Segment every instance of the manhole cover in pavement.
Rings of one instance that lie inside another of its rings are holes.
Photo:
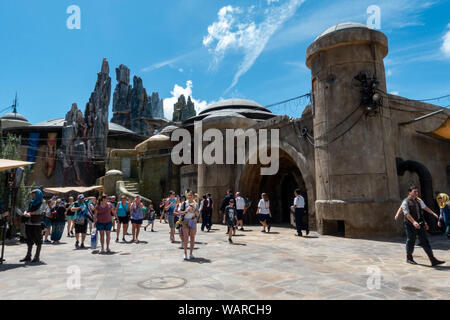
[[[151,279],[143,281],[138,283],[138,286],[144,289],[157,290],[163,290],[179,288],[184,286],[187,282],[187,280],[183,278],[177,277],[156,277]]]
[[[412,287],[402,287],[401,290],[412,292],[422,292],[422,290],[418,288]]]

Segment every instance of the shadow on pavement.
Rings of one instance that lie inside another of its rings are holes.
[[[206,263],[211,263],[213,262],[209,259],[203,258],[193,258],[195,259],[185,260],[186,262],[195,263],[203,264]]]
[[[234,242],[230,245],[239,246],[247,246],[247,244],[242,243],[238,243]]]
[[[4,264],[0,265],[0,272],[4,272],[10,270],[18,268],[25,267],[25,264]]]

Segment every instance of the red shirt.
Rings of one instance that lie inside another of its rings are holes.
[[[103,207],[102,207],[99,205],[96,206],[97,214],[97,222],[100,223],[104,224],[112,222],[112,218],[111,213],[112,207],[113,207],[111,203],[107,203],[107,206]]]

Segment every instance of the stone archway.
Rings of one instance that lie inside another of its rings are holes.
[[[271,201],[272,217],[272,222],[278,224],[292,224],[290,210],[294,196],[294,189],[299,188],[305,198],[311,224],[315,225],[315,221],[314,206],[310,204],[314,202],[314,191],[311,179],[313,173],[306,170],[305,162],[299,165],[301,155],[291,146],[284,142],[280,142],[279,159],[279,170],[277,174],[272,176],[262,176],[260,173],[261,165],[253,165],[249,164],[245,165],[238,180],[239,181],[238,190],[252,201],[252,205],[245,219],[245,224],[258,224],[256,216],[257,205],[263,192],[267,193]]]

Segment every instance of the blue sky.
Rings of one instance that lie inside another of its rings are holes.
[[[16,90],[19,95],[19,111],[33,123],[65,116],[72,103],[76,102],[83,111],[93,89],[102,59],[107,58],[110,65],[113,90],[116,84],[114,69],[121,64],[127,65],[133,74],[141,77],[149,94],[155,90],[164,98],[167,115],[179,93],[191,94],[199,108],[221,99],[234,97],[250,99],[265,105],[300,95],[310,90],[309,71],[304,64],[306,49],[322,31],[337,23],[350,21],[366,23],[368,16],[366,10],[371,5],[378,5],[381,10],[381,29],[389,38],[390,52],[386,60],[388,91],[410,98],[423,99],[450,93],[450,1],[386,0],[381,1],[317,0],[261,0],[257,1],[191,0],[148,1],[132,0],[57,0],[26,1],[22,0],[1,0],[0,5],[0,110],[11,104]],[[67,29],[66,22],[70,15],[65,12],[70,5],[77,5],[81,10],[81,30]],[[444,106],[450,105],[450,99],[434,102]]]

